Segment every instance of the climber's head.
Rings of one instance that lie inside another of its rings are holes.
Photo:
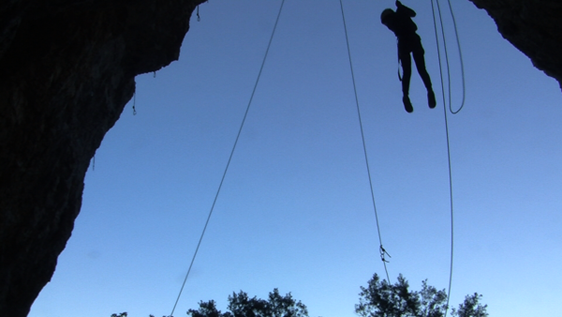
[[[389,8],[383,10],[381,14],[381,23],[387,25],[387,24],[389,20],[395,13],[395,11]]]

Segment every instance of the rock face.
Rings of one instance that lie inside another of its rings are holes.
[[[471,0],[478,8],[484,8],[495,21],[502,36],[530,58],[535,66],[557,80],[562,89],[562,1],[558,0]]]
[[[134,78],[137,74],[154,71],[176,60],[193,11],[202,0],[1,0],[0,8],[0,316],[13,317],[26,316],[34,299],[53,274],[58,257],[70,236],[75,219],[80,210],[84,177],[90,161],[105,134],[114,124],[135,91]]]
[[[90,161],[105,134],[115,123],[135,89],[134,78],[137,74],[154,71],[177,59],[183,38],[189,27],[189,19],[196,6],[205,0],[1,0],[0,7],[0,316],[18,317],[26,316],[34,299],[53,274],[58,256],[70,237],[74,221],[80,210],[84,177]],[[531,58],[535,65],[560,82],[562,78],[562,2],[558,0],[472,0],[478,7],[485,8],[498,25],[503,36]]]

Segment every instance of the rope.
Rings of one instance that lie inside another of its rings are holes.
[[[348,55],[353,86],[356,106],[358,115],[360,129],[365,160],[369,181],[372,201],[375,217],[376,223],[379,242],[379,250],[386,274],[388,283],[390,283],[389,275],[386,263],[385,254],[390,256],[383,247],[379,222],[378,215],[376,207],[375,198],[372,179],[370,169],[366,146],[364,131],[362,121],[361,113],[359,104],[355,79],[351,55],[349,40],[344,11],[342,0],[340,0],[340,4],[345,35]]]
[[[135,108],[136,104],[136,91],[133,96],[133,106],[132,104],[133,115],[136,115],[137,114],[136,107]]]
[[[260,79],[275,33],[280,17],[285,0],[282,0],[274,26],[267,46],[261,66],[248,103],[240,126],[234,143],[231,151],[224,171],[207,218],[194,253],[187,272],[172,310],[170,316],[172,316],[176,308],[191,270],[210,220],[228,170],[234,153],[242,131],[251,105]]]
[[[443,74],[442,64],[436,18],[435,13],[435,8],[433,0],[431,0],[434,28],[439,62],[441,89],[442,87],[442,97],[444,105],[444,115],[446,138],[448,165],[449,187],[450,209],[450,257],[449,278],[445,316],[446,317],[448,312],[452,284],[454,257],[454,205],[452,165],[451,161],[450,140],[448,123],[447,108],[445,105],[446,100],[445,96]],[[450,74],[446,44],[444,44],[445,49],[449,91],[449,109],[453,115],[454,114],[458,113],[464,105],[464,91],[463,94],[463,104],[455,113],[451,108]],[[442,18],[438,0],[435,0],[437,3],[442,35],[445,43],[444,29]],[[463,90],[464,88],[464,78],[463,80]]]

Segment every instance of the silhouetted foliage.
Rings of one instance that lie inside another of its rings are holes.
[[[408,282],[401,274],[396,284],[390,284],[385,280],[381,280],[378,275],[374,274],[373,278],[368,281],[367,287],[361,286],[360,299],[359,304],[355,305],[355,312],[362,317],[444,317],[447,307],[447,295],[445,290],[438,290],[434,287],[427,284],[427,280],[422,281],[422,291],[410,291]],[[191,309],[186,312],[189,317],[308,317],[308,312],[306,306],[292,297],[291,292],[284,296],[280,295],[278,289],[274,289],[268,296],[267,300],[250,297],[245,292],[233,293],[228,298],[228,311],[224,313],[217,309],[215,300],[200,301],[198,310]],[[464,302],[459,305],[458,309],[451,309],[451,317],[488,317],[487,306],[479,303],[483,296],[475,292],[474,294],[466,296]],[[127,312],[112,314],[111,317],[128,317]]]
[[[447,307],[447,295],[445,290],[437,290],[435,287],[427,285],[427,280],[422,281],[422,291],[413,291],[409,290],[409,285],[406,279],[400,274],[396,284],[390,284],[385,280],[381,280],[376,273],[369,282],[367,287],[361,287],[360,300],[355,309],[356,313],[363,317],[444,317]],[[484,317],[488,316],[486,311],[487,305],[481,305],[479,302],[482,296],[476,293],[475,294],[466,296],[465,301],[459,305],[459,310],[453,309],[450,316],[467,317]]]
[[[246,292],[240,291],[238,294],[234,293],[228,297],[229,304],[228,307],[228,312],[223,313],[217,309],[215,301],[211,300],[207,302],[199,301],[199,309],[195,310],[191,309],[186,313],[192,317],[308,317],[307,307],[299,301],[294,300],[289,292],[284,296],[280,295],[278,289],[274,289],[273,292],[270,292],[267,300],[255,298],[249,298]]]
[[[192,316],[193,317],[229,317],[232,315],[229,313],[222,313],[216,308],[216,304],[214,300],[211,300],[207,302],[200,301],[199,304],[199,308],[198,310],[194,310],[192,309],[188,310],[187,314]]]
[[[126,312],[122,312],[124,313],[117,314],[113,314],[109,317],[128,317],[128,313]],[[153,315],[149,315],[149,317],[154,317]],[[162,316],[165,317],[171,317],[169,316]]]
[[[467,317],[488,317],[487,309],[487,305],[481,305],[479,302],[483,296],[479,294],[475,293],[472,295],[467,295],[463,303],[459,305],[459,310],[453,309],[452,312],[452,316]]]

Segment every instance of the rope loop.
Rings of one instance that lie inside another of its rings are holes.
[[[439,25],[443,42],[443,47],[447,78],[448,102],[448,109],[451,114],[456,115],[462,110],[465,105],[466,97],[466,89],[464,64],[458,29],[454,12],[450,0],[447,0],[450,15],[452,20],[459,57],[459,61],[461,70],[462,94],[461,103],[457,110],[453,110],[451,83],[451,75],[449,59],[449,55],[442,14],[439,0],[429,0],[431,1],[433,18],[437,48],[439,59],[440,76],[443,80],[442,60],[440,50],[442,49],[438,39],[437,24],[437,20],[435,14],[435,10],[434,1],[436,3],[439,21]]]

